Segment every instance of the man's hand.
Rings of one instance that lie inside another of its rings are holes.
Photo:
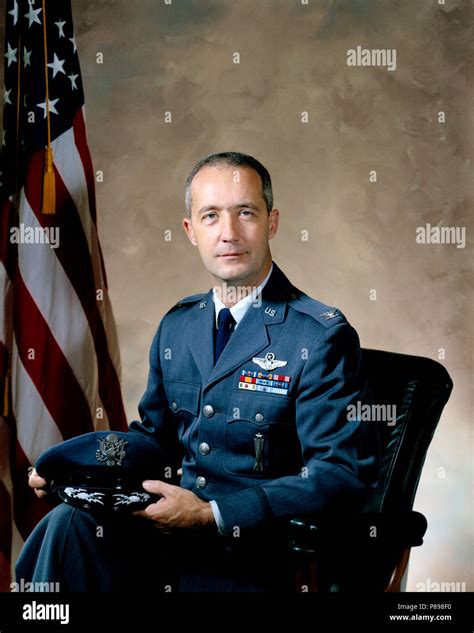
[[[40,498],[46,496],[47,492],[41,489],[47,485],[47,481],[43,478],[39,476],[33,467],[29,475],[28,484],[30,487],[34,489],[36,496]]]
[[[148,518],[156,522],[156,528],[187,528],[207,525],[215,522],[210,503],[202,500],[189,490],[157,480],[155,481],[148,480],[143,482],[143,488],[149,492],[162,495],[161,499],[155,503],[149,505],[145,509],[134,514]]]

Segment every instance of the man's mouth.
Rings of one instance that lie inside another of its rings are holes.
[[[218,256],[220,257],[223,258],[234,258],[239,257],[245,254],[246,253],[228,253],[224,254]]]

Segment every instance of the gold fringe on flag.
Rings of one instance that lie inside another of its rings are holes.
[[[49,94],[48,73],[47,58],[48,60],[47,46],[46,11],[45,0],[42,0],[43,16],[44,61],[45,73],[45,107],[47,122],[47,146],[45,149],[45,158],[43,180],[42,214],[54,214],[56,211],[56,202],[55,179],[53,160],[53,154],[51,144],[50,114],[49,107]]]

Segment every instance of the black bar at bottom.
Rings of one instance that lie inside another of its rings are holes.
[[[420,632],[473,633],[472,593],[336,594],[167,594],[140,593],[135,591],[128,594],[88,594],[24,593],[0,594],[0,633],[56,632],[79,633],[201,633],[349,633],[361,631],[365,633]]]

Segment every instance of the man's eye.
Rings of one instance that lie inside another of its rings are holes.
[[[241,214],[244,214],[247,218],[249,215],[253,215],[253,212],[251,210],[245,209],[243,210],[241,210]]]
[[[204,220],[203,221],[211,220],[215,218],[216,214],[217,213],[212,212],[205,214],[202,219]]]

